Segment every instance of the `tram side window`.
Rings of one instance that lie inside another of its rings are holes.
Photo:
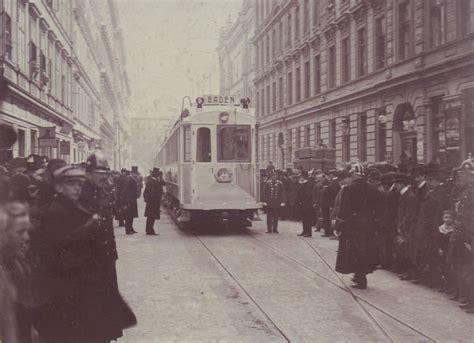
[[[249,125],[226,125],[224,126],[218,126],[218,145],[217,150],[219,162],[250,162],[250,137],[251,137]]]
[[[184,143],[183,145],[184,149],[184,162],[190,162],[192,158],[191,151],[191,127],[189,126],[185,126],[183,131]]]
[[[197,130],[197,162],[211,162],[211,138],[210,129],[208,128],[202,127]]]

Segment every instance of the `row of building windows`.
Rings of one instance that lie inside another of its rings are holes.
[[[355,52],[351,53],[351,32],[342,33],[339,43],[332,40],[326,40],[326,52],[321,51],[312,59],[314,71],[311,71],[309,54],[304,59],[303,67],[298,66],[286,74],[286,106],[291,105],[324,91],[323,86],[327,90],[334,88],[339,84],[343,84],[366,75],[370,72],[382,69],[387,65],[387,23],[385,12],[381,11],[374,19],[373,31],[370,35],[374,38],[369,42],[368,26],[364,24],[356,27],[354,44]],[[402,60],[409,57],[413,54],[413,1],[405,0],[399,2],[397,11],[398,25],[398,59]],[[257,109],[258,115],[264,115],[284,106],[285,95],[283,81],[284,74],[280,73],[272,83],[262,87],[257,84]],[[446,42],[446,13],[445,6],[431,1],[427,3],[427,10],[430,15],[428,20],[430,43],[430,48]],[[261,68],[269,63],[277,54],[270,55],[269,49],[281,51],[281,36],[283,21],[276,25],[280,39],[280,44],[270,44],[268,34],[257,46],[257,66]],[[457,18],[461,22],[456,31],[459,38],[470,32],[470,2],[466,0],[460,0],[450,5],[458,14]],[[373,65],[369,66],[369,51],[374,51]],[[286,22],[287,30],[291,30],[291,19]],[[313,94],[311,94],[311,82],[313,82]],[[327,75],[323,85],[323,74]],[[351,70],[351,65],[355,66],[355,71]],[[356,63],[352,64],[352,58]],[[279,100],[273,98],[278,96]]]

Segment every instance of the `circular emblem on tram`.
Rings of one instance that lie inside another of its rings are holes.
[[[228,112],[221,112],[219,115],[219,120],[224,123],[228,121],[229,120],[229,116],[230,116]]]
[[[220,168],[215,175],[216,180],[220,183],[229,183],[232,181],[233,177],[233,173],[231,169],[227,168]]]

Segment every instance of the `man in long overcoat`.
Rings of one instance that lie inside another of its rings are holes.
[[[111,307],[111,290],[104,281],[103,269],[98,266],[101,252],[97,251],[101,249],[97,225],[102,219],[99,214],[92,213],[79,204],[86,173],[78,168],[67,165],[54,172],[56,190],[58,194],[46,208],[40,222],[36,238],[32,243],[32,250],[36,253],[33,289],[36,293],[37,309],[35,319],[35,326],[44,342],[65,343],[108,342],[122,335],[116,331],[117,326],[124,327],[118,320],[116,311],[120,306]],[[130,311],[131,317],[128,326],[133,325],[136,319]],[[122,298],[113,301],[122,300],[122,305],[126,307]]]
[[[138,207],[137,203],[138,187],[136,181],[130,176],[130,172],[126,169],[122,169],[122,174],[118,180],[117,185],[117,210],[120,215],[120,217],[124,219],[125,223],[125,230],[126,234],[131,234],[136,233],[133,227],[133,220],[138,217]]]
[[[157,235],[154,229],[154,223],[156,219],[160,219],[160,210],[164,184],[162,174],[158,168],[154,168],[150,175],[146,180],[145,189],[143,194],[146,205],[145,212],[145,217],[147,217],[146,226],[146,235]]]
[[[350,184],[346,187],[341,199],[341,203],[337,218],[338,223],[337,227],[341,232],[337,234],[340,236],[336,265],[336,271],[345,274],[354,273],[353,279],[354,283],[351,287],[362,289],[367,288],[367,279],[366,274],[373,272],[378,264],[378,255],[375,237],[376,224],[374,220],[376,211],[381,202],[381,196],[378,190],[368,183],[364,173],[364,168],[360,163],[356,163],[351,172],[351,179]]]
[[[271,171],[269,175],[270,179],[266,181],[263,187],[262,198],[263,205],[265,206],[267,218],[267,233],[278,233],[278,221],[280,214],[280,209],[285,206],[286,198],[285,188],[282,182],[276,178],[278,177],[276,171]]]
[[[297,236],[312,237],[312,226],[313,220],[315,215],[313,209],[312,192],[314,184],[309,178],[307,171],[303,170],[300,177],[297,190],[296,203],[302,223],[302,232]]]

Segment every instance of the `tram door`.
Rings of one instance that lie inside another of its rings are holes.
[[[214,127],[199,126],[194,129],[193,132],[195,139],[195,147],[194,156],[195,156],[193,169],[193,197],[201,193],[213,183],[214,171],[213,157],[215,154],[213,151],[213,147],[216,143],[212,141],[215,136]]]

